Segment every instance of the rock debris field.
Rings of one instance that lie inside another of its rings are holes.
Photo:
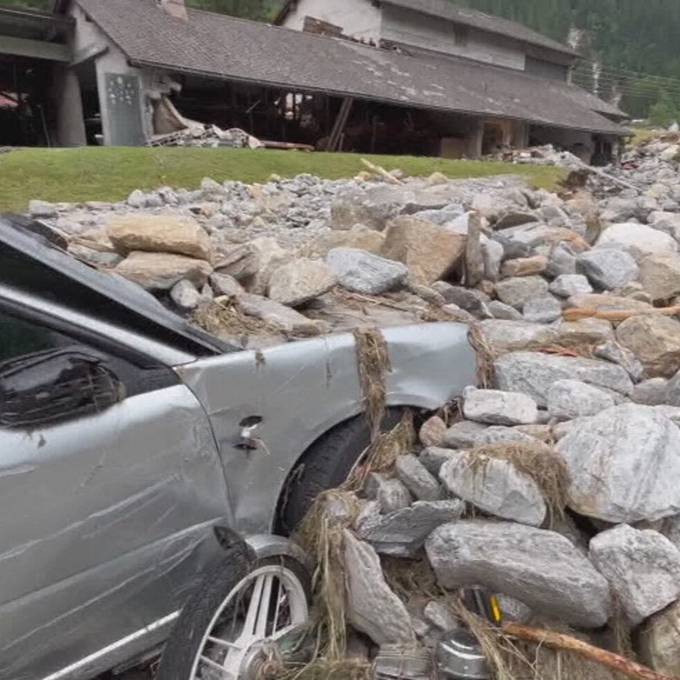
[[[469,324],[479,358],[479,384],[469,386],[458,402],[415,427],[406,421],[374,442],[372,452],[382,463],[368,466],[353,487],[324,496],[316,503],[342,540],[335,544],[344,579],[344,610],[354,662],[367,664],[382,677],[432,677],[431,652],[442,635],[465,624],[455,596],[460,589],[479,587],[497,596],[506,620],[562,631],[671,677],[680,677],[680,156],[678,136],[667,133],[626,154],[621,165],[556,193],[531,189],[512,177],[451,182],[438,174],[426,179],[360,177],[336,182],[305,176],[253,186],[205,179],[199,190],[135,191],[124,203],[71,205],[32,201],[29,211],[66,237],[72,256],[140,285],[179,313],[238,348],[259,348],[327,333],[418,322],[457,321]],[[527,658],[545,678],[559,677],[550,670],[555,653],[533,649]],[[564,677],[616,678],[605,666],[582,660],[578,672]],[[518,671],[502,676],[503,663],[490,654],[488,664],[497,677],[531,677]],[[392,674],[394,655],[401,660],[399,675]]]

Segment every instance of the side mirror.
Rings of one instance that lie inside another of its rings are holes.
[[[100,357],[85,352],[78,348],[66,348],[36,353],[0,364],[0,425],[8,428],[33,427],[65,420],[69,420],[101,412],[125,398],[124,386],[104,364]]]

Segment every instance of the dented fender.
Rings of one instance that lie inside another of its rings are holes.
[[[226,477],[235,530],[243,535],[267,533],[273,528],[278,500],[287,478],[306,449],[332,427],[361,413],[363,409],[354,336],[349,333],[282,345],[261,351],[247,351],[206,359],[177,369],[178,374],[203,405],[214,431]],[[434,410],[461,394],[465,386],[475,383],[476,367],[475,354],[467,339],[468,329],[462,324],[442,323],[384,329],[392,369],[386,376],[387,406],[406,406]],[[243,423],[252,423],[254,418],[259,423],[248,431],[254,447],[243,447]]]

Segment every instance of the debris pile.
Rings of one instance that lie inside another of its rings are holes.
[[[215,148],[219,147],[256,149],[264,148],[264,144],[256,138],[243,130],[236,128],[224,130],[214,125],[194,125],[181,130],[163,134],[158,134],[151,137],[147,142],[147,146],[156,147],[164,146],[183,147],[202,147]]]
[[[469,386],[459,400],[421,423],[406,417],[393,433],[379,433],[385,401],[381,383],[390,367],[378,330],[359,332],[359,364],[374,441],[345,487],[321,496],[303,525],[300,538],[318,559],[317,595],[322,614],[318,664],[352,663],[351,677],[433,678],[435,651],[457,631],[472,630],[480,641],[487,672],[503,680],[526,678],[656,678],[680,676],[680,230],[680,183],[677,140],[655,140],[628,155],[624,166],[589,176],[588,187],[556,193],[532,190],[510,178],[454,182],[440,176],[399,181],[325,181],[306,176],[254,186],[205,180],[199,191],[134,192],[125,204],[72,206],[32,203],[31,211],[64,233],[74,256],[135,281],[204,327],[241,347],[256,347],[334,331],[425,321],[457,320],[467,323],[478,356],[479,384]],[[492,603],[490,617],[467,606],[471,598]]]

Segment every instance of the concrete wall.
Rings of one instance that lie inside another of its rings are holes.
[[[327,22],[342,27],[345,34],[353,38],[376,41],[380,39],[381,10],[373,5],[369,0],[299,0],[296,7],[291,10],[283,24],[285,27],[297,30],[303,30],[305,16],[310,16]]]
[[[463,57],[474,60],[520,70],[525,69],[525,55],[519,44],[509,39],[460,26],[407,9],[385,6],[383,10],[383,17],[381,37],[386,40]]]
[[[85,14],[78,6],[74,5],[71,13],[76,21],[74,48],[74,54],[88,52],[99,53],[94,59],[104,144],[135,145],[140,144],[153,134],[153,117],[154,103],[162,94],[171,92],[171,80],[165,73],[149,69],[138,69],[130,66],[125,55]],[[121,120],[121,107],[117,105],[120,98],[116,91],[117,82],[112,86],[111,75],[127,78],[137,78],[139,83],[139,95],[131,97],[124,113],[126,120]]]

